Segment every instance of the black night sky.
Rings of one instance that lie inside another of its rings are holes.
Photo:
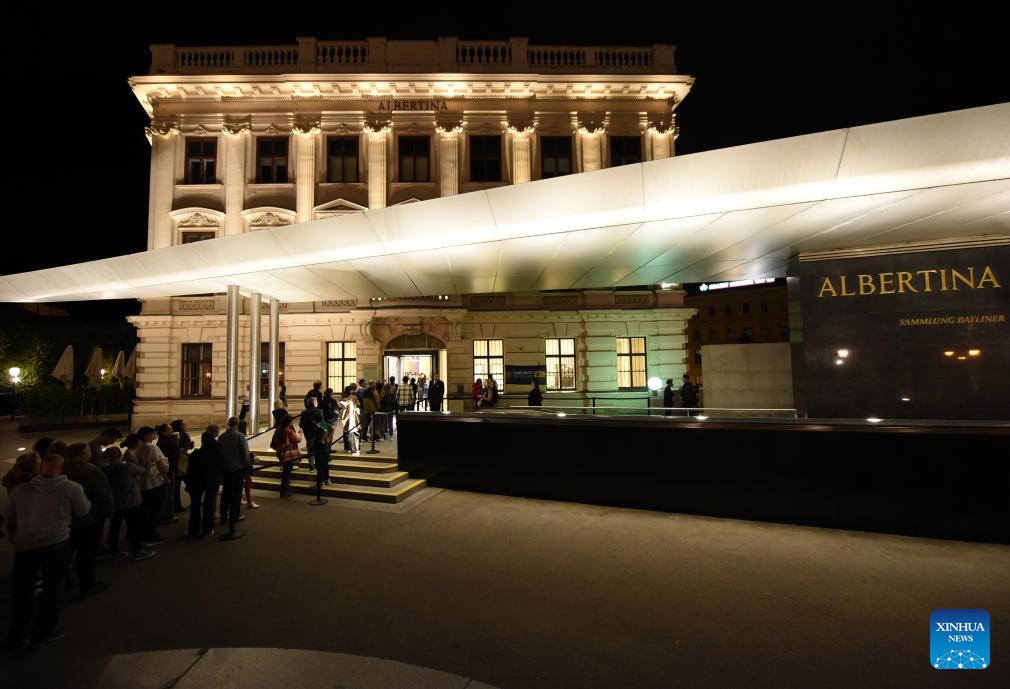
[[[11,216],[23,250],[2,252],[2,275],[145,251],[150,150],[143,131],[148,119],[127,84],[128,77],[147,73],[150,44],[204,45],[293,44],[299,35],[328,39],[361,39],[370,36],[423,39],[451,36],[473,40],[527,36],[532,44],[630,45],[675,44],[678,72],[696,77],[694,89],[676,111],[681,133],[676,145],[679,155],[828,130],[1010,101],[1010,45],[991,9],[971,10],[973,3],[959,3],[957,11],[929,14],[921,3],[890,3],[898,9],[860,11],[852,4],[807,5],[809,11],[709,5],[715,9],[685,9],[680,4],[640,7],[633,17],[618,17],[570,6],[555,10],[502,6],[489,10],[418,5],[410,18],[391,8],[354,9],[340,3],[332,10],[272,5],[262,11],[250,3],[225,9],[154,6],[111,18],[97,5],[61,13],[28,9],[29,17],[8,32],[8,142],[7,171],[12,194],[7,201],[21,209]],[[14,107],[24,97],[24,110]]]

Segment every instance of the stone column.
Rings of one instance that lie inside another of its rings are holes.
[[[176,155],[181,143],[177,123],[173,121],[155,120],[147,130],[152,147],[151,170],[149,190],[148,250],[173,246],[173,220],[169,214],[172,210],[175,181]]]
[[[531,179],[531,144],[530,140],[533,134],[533,126],[528,126],[521,129],[510,125],[509,129],[512,175],[512,184],[528,183]]]
[[[459,135],[462,130],[459,126],[449,128],[440,126],[435,129],[439,135],[440,157],[440,182],[441,196],[451,196],[459,193],[459,178],[460,174],[459,165]]]
[[[226,367],[226,419],[238,415],[239,367],[239,321],[241,309],[241,300],[238,285],[227,285]]]
[[[655,160],[668,158],[674,156],[674,142],[680,130],[675,125],[672,114],[669,120],[654,119],[649,121],[648,133],[647,160]]]
[[[365,130],[367,139],[368,171],[367,179],[368,187],[368,200],[370,209],[385,208],[387,200],[387,181],[388,177],[387,144],[389,125],[378,125],[372,126],[366,125]]]
[[[582,153],[582,171],[587,172],[601,169],[603,165],[602,144],[604,136],[603,129],[590,130],[585,127],[579,127],[579,137]]]
[[[262,302],[261,293],[250,293],[250,346],[249,367],[250,379],[248,396],[250,408],[249,407],[247,428],[249,434],[259,433],[259,424],[261,361],[261,320]]]
[[[312,220],[315,196],[316,178],[316,147],[317,135],[319,131],[318,122],[304,123],[299,122],[295,124],[294,132],[295,158],[296,222],[302,223]]]
[[[224,175],[222,180],[224,187],[225,216],[223,230],[225,236],[236,235],[244,232],[245,226],[241,213],[244,209],[244,196],[246,185],[245,171],[246,165],[246,148],[249,137],[250,126],[248,122],[240,123],[225,123],[223,140],[224,148]]]

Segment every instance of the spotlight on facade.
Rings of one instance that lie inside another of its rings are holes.
[[[567,416],[565,412],[558,412],[557,415],[559,417],[565,417]]]
[[[971,357],[975,357],[980,356],[982,350],[978,349],[969,349],[967,354]]]
[[[849,350],[844,348],[842,349],[837,350],[836,355],[839,359],[844,359],[848,358],[849,354]]]
[[[870,423],[878,423],[882,421],[882,419],[878,417],[868,417],[866,420]]]
[[[696,419],[702,421],[706,420],[709,418],[708,416],[703,414],[700,414],[695,416]]]
[[[909,402],[911,398],[907,397],[902,397],[900,398],[902,402]]]

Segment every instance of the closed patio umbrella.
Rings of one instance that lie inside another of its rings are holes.
[[[74,354],[72,345],[67,345],[51,375],[58,380],[64,383],[64,384],[69,391],[73,385],[74,371]]]
[[[136,382],[137,362],[136,364],[137,356],[137,349],[135,348],[127,360],[123,368],[122,375],[122,379],[135,384]]]
[[[125,359],[124,351],[120,350],[117,355],[111,370],[111,376],[117,380],[121,389],[124,387],[125,379],[124,373]]]
[[[101,384],[103,376],[102,368],[103,368],[103,349],[99,347],[94,350],[85,372],[91,383],[98,387]]]

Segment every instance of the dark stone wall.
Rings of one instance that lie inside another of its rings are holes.
[[[971,419],[1010,420],[1010,243],[945,251],[919,251],[827,260],[800,260],[792,265],[796,280],[790,280],[790,300],[799,299],[803,324],[796,338],[802,340],[802,365],[794,368],[794,382],[808,417]],[[848,350],[848,357],[837,363],[839,349]]]
[[[398,444],[401,469],[445,470],[429,478],[431,485],[472,491],[604,505],[917,536],[1010,543],[1010,424],[928,426],[923,424],[814,423],[802,420],[698,421],[692,418],[575,416],[490,411],[470,414],[401,413]]]

